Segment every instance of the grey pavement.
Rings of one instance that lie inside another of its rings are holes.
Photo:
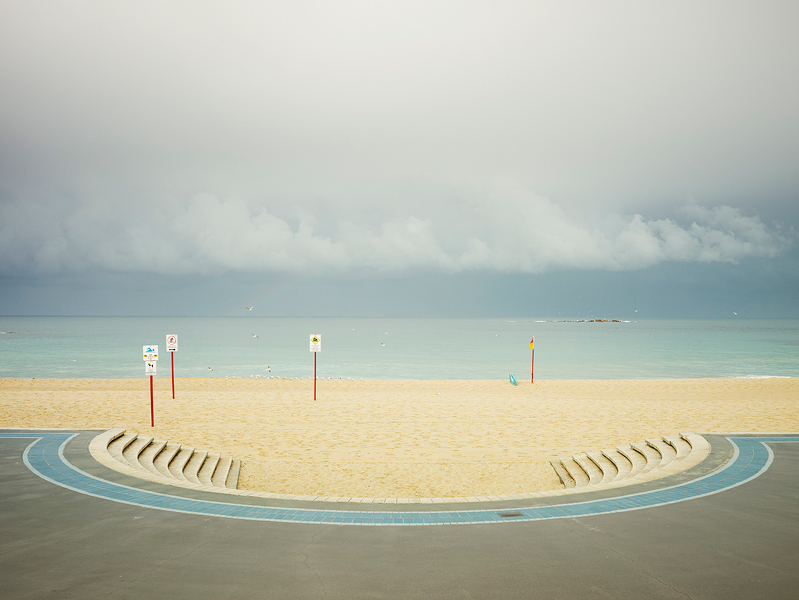
[[[21,459],[30,439],[0,439],[0,598],[192,598],[347,598],[638,598],[797,598],[799,594],[799,444],[772,444],[775,460],[764,474],[738,487],[706,497],[630,512],[544,521],[461,526],[415,527],[354,527],[318,524],[256,522],[162,511],[91,497],[55,485],[31,473]],[[168,486],[136,481],[100,466],[85,451],[85,443],[68,449],[67,458],[88,473],[147,489],[173,492]],[[716,439],[707,469],[727,459],[723,441]],[[194,494],[176,488],[176,494]]]

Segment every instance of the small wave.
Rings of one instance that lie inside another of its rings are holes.
[[[787,378],[789,379],[793,377],[789,376],[767,375],[747,375],[745,376],[737,376],[733,378],[742,379],[760,379],[781,378]]]

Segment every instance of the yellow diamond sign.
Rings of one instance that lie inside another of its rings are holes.
[[[310,334],[310,352],[321,352],[321,336],[318,334]]]

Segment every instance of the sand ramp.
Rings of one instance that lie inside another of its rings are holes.
[[[678,436],[664,437],[604,450],[577,454],[551,462],[565,489],[592,487],[612,487],[635,484],[666,476],[689,468],[703,461],[710,453],[710,445],[702,436],[692,433],[683,433]]]
[[[112,429],[95,438],[90,445],[91,454],[100,462],[118,471],[148,480],[210,491],[225,491],[237,488],[241,461],[216,453],[200,450],[165,440],[156,440],[152,436],[142,435],[122,429]]]

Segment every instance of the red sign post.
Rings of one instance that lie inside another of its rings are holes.
[[[310,351],[314,353],[314,401],[316,401],[316,392],[317,370],[317,353],[321,351],[321,336],[317,334],[310,334]]]
[[[535,382],[534,381],[534,336],[533,336],[530,343],[530,347],[532,355],[531,368],[531,383]]]
[[[166,341],[167,349],[171,355],[172,384],[172,398],[175,399],[174,367],[174,354],[178,349],[178,336],[174,334],[170,334],[166,336]]]
[[[154,410],[153,375],[156,374],[156,370],[158,357],[158,345],[149,345],[143,347],[143,356],[145,363],[145,374],[150,376],[151,414],[151,427],[154,427]]]
[[[156,372],[156,368],[157,364],[155,361],[146,361],[145,366],[145,371],[150,377],[150,385],[151,407],[151,427],[154,427],[154,405],[153,382],[153,376]]]
[[[154,407],[153,384],[153,375],[150,375],[150,383],[151,405],[151,427],[154,427]]]

